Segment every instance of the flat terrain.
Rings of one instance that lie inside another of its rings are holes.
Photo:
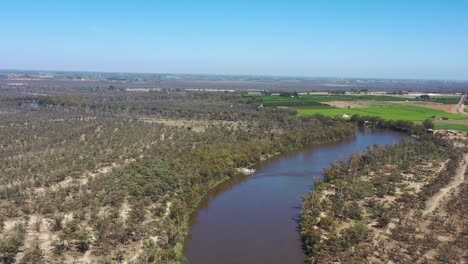
[[[88,72],[65,72],[0,70],[0,86],[4,85],[16,88],[34,86],[67,88],[74,87],[107,87],[111,85],[117,88],[156,89],[207,89],[238,90],[247,91],[251,90],[260,91],[266,90],[279,91],[325,91],[358,89],[365,89],[392,92],[398,91],[441,92],[459,92],[466,88],[467,82],[454,81],[412,80],[368,79],[362,78],[358,79],[334,78],[281,77],[242,75],[237,76],[229,75],[211,75],[177,74],[171,73],[165,74]]]
[[[256,98],[261,100],[265,106],[319,106],[321,105],[325,107],[328,102],[337,102],[335,101],[347,102],[363,101],[384,102],[431,102],[443,104],[456,104],[460,101],[460,96],[452,95],[434,96],[427,100],[422,100],[414,95],[393,95],[371,94],[317,94],[312,94],[290,95],[287,96],[275,95],[268,95],[260,96],[247,94],[243,96],[246,98]]]
[[[345,115],[376,116],[389,120],[423,121],[427,119],[433,119],[436,125],[436,129],[450,129],[468,132],[468,116],[446,112],[445,111],[429,108],[410,105],[399,105],[397,106],[369,107],[365,108],[349,108],[351,109],[341,108],[315,109],[299,109],[297,110],[300,115],[308,116],[318,114],[322,114],[326,116],[333,117]]]
[[[0,263],[182,263],[182,248],[187,232],[188,219],[201,198],[214,186],[227,179],[239,176],[241,168],[246,168],[271,155],[313,143],[328,142],[350,137],[356,133],[356,125],[337,120],[297,117],[288,110],[260,107],[260,103],[249,103],[242,99],[239,93],[224,92],[150,91],[129,91],[112,87],[86,89],[82,88],[26,87],[19,89],[0,88]]]
[[[434,121],[436,129],[447,130],[455,130],[459,131],[468,132],[468,122],[465,118],[464,120],[438,120]]]
[[[284,93],[277,93],[266,94],[258,93],[249,93],[243,94],[243,98],[249,102],[260,101],[266,107],[292,108],[297,110],[300,115],[307,116],[318,114],[322,114],[326,116],[333,117],[344,115],[376,116],[389,120],[403,120],[421,122],[427,119],[431,119],[436,125],[435,129],[446,130],[454,130],[468,132],[468,120],[464,114],[458,111],[460,103],[463,99],[461,95],[428,93],[430,94],[419,93],[397,94],[392,93],[376,92],[363,93],[347,92],[343,94],[323,93]],[[422,99],[425,96],[429,97]]]
[[[305,115],[324,114],[322,115],[333,117],[345,114],[352,115],[357,114],[363,116],[378,116],[390,120],[397,120],[420,121],[431,118],[445,118],[457,120],[461,120],[468,119],[467,117],[438,110],[415,106],[391,106],[387,107],[356,108],[346,109],[333,108],[327,109],[298,109],[298,111],[301,115]]]
[[[311,144],[337,141],[354,136],[357,128],[356,124],[337,119],[310,116],[316,110],[332,118],[343,111],[420,122],[426,118],[432,118],[437,127],[466,127],[467,116],[451,113],[451,101],[457,96],[441,95],[438,102],[417,100],[415,95],[389,95],[385,93],[332,95],[325,93],[301,94],[299,98],[280,96],[242,96],[240,92],[232,91],[231,84],[237,82],[280,88],[286,85],[283,81],[249,77],[218,80],[215,76],[207,77],[179,76],[175,82],[171,76],[142,75],[137,77],[117,74],[92,75],[83,73],[52,78],[8,72],[0,81],[0,263],[181,263],[183,242],[186,236],[189,216],[201,198],[214,186],[226,179],[239,176],[239,169],[248,168],[269,156]],[[374,87],[375,82],[341,81],[334,84],[344,89],[354,84]],[[436,157],[431,164],[415,164],[432,168],[441,160]],[[385,81],[384,86],[395,92],[394,84]],[[184,84],[173,90],[165,88],[170,84]],[[437,83],[420,90],[427,91],[442,84]],[[322,85],[331,80],[315,80]],[[460,90],[458,84],[453,84],[454,92]],[[305,81],[300,87],[310,87]],[[199,92],[195,87],[205,87]],[[280,81],[283,86],[275,86]],[[208,82],[213,86],[204,86]]]
[[[326,170],[327,181],[319,184],[306,200],[302,213],[302,233],[310,263],[463,263],[466,258],[466,203],[468,186],[465,181],[467,164],[466,144],[460,143],[455,145],[443,139],[435,137],[429,137],[416,143],[407,143],[385,148],[373,147],[365,154],[353,156],[348,162],[336,163]]]

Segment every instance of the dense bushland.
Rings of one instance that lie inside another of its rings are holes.
[[[309,144],[335,141],[355,135],[356,125],[320,116],[310,117],[296,117],[292,111],[260,107],[260,102],[245,102],[237,93],[193,93],[170,91],[133,93],[116,90],[99,90],[91,92],[85,90],[44,96],[14,95],[3,98],[0,131],[0,239],[0,256],[8,261],[44,263],[66,263],[85,258],[96,263],[115,263],[132,261],[140,263],[171,263],[184,261],[181,255],[182,244],[186,234],[188,217],[200,199],[218,182],[240,175],[237,168],[248,167],[274,154]],[[192,129],[191,125],[207,120],[224,122],[206,123],[203,129]],[[173,120],[169,125],[158,121],[162,118]],[[37,101],[38,106],[28,104]]]

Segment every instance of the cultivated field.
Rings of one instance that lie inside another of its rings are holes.
[[[345,115],[376,116],[389,120],[402,120],[420,122],[430,118],[436,125],[435,129],[454,130],[468,132],[468,117],[455,112],[461,97],[460,95],[444,94],[418,94],[414,93],[406,94],[389,94],[380,92],[362,93],[329,94],[323,93],[306,93],[308,94],[288,93],[284,92],[277,94],[244,94],[243,97],[247,102],[261,102],[266,107],[284,107],[296,109],[300,115],[306,116],[318,114],[322,114],[326,116],[333,117]]]
[[[255,98],[262,101],[265,106],[299,106],[326,107],[328,106],[327,102],[333,102],[337,101],[348,102],[364,101],[379,102],[430,102],[444,104],[456,104],[460,101],[460,96],[450,95],[434,96],[427,100],[422,100],[416,96],[404,95],[403,96],[397,95],[367,94],[361,95],[363,94],[317,94],[307,94],[283,96],[279,95],[270,95],[258,96],[245,94],[244,98],[250,99]]]
[[[407,105],[409,106],[400,106],[378,107],[346,109],[333,108],[325,109],[298,109],[298,111],[301,115],[305,115],[324,114],[322,115],[333,117],[345,114],[349,115],[353,115],[357,114],[363,116],[378,116],[390,120],[422,121],[426,119],[435,118],[444,118],[458,120],[468,119],[468,117],[460,115],[449,113],[443,111],[421,107]]]
[[[450,129],[468,132],[468,116],[445,112],[445,111],[410,105],[400,105],[398,106],[372,107],[364,108],[352,108],[348,109],[342,108],[312,109],[299,109],[297,110],[300,115],[308,116],[318,114],[322,114],[326,116],[333,117],[345,115],[375,116],[390,120],[423,121],[427,119],[433,119],[436,125],[436,129]]]

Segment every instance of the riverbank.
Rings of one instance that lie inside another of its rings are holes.
[[[262,161],[267,157],[271,158],[278,154],[302,147],[307,144],[326,142],[348,138],[355,135],[357,130],[357,126],[349,123],[333,121],[329,119],[316,119],[310,118],[304,119],[299,119],[293,118],[291,123],[295,127],[291,127],[292,131],[288,132],[277,131],[271,132],[270,138],[271,142],[257,142],[244,145],[240,142],[232,143],[225,148],[223,147],[213,148],[209,156],[205,154],[199,156],[200,159],[206,160],[204,165],[205,171],[225,176],[216,180],[215,175],[210,175],[209,179],[214,179],[209,183],[204,183],[203,186],[192,186],[196,191],[191,190],[189,200],[182,200],[180,196],[174,197],[171,217],[165,220],[170,222],[173,217],[176,223],[173,233],[177,236],[171,241],[174,259],[179,262],[183,262],[183,246],[186,238],[189,222],[190,215],[200,206],[200,203],[208,193],[228,180],[239,177],[235,168],[240,166],[250,168]],[[198,155],[197,153],[200,148],[192,149],[193,155]],[[230,156],[231,161],[224,159],[226,155]],[[236,131],[237,137],[243,131]],[[240,160],[243,162],[232,162],[232,161]],[[247,161],[241,160],[246,158],[250,159]],[[303,131],[299,133],[292,132],[294,131]],[[174,225],[171,222],[167,225]],[[177,208],[187,208],[182,210]],[[223,142],[224,145],[229,142]],[[208,166],[210,163],[212,167]]]
[[[190,221],[191,225],[189,235],[186,239],[185,253],[190,264],[207,263],[285,263],[287,257],[291,263],[305,261],[295,218],[300,211],[298,206],[302,203],[300,197],[310,191],[310,183],[321,177],[323,169],[329,166],[330,162],[340,158],[345,158],[357,151],[363,151],[369,146],[376,144],[390,144],[398,142],[401,138],[401,134],[377,130],[373,132],[367,129],[351,139],[346,139],[339,142],[311,146],[291,152],[284,152],[280,155],[260,163],[254,167],[258,170],[255,174],[237,182],[227,181],[207,195]]]
[[[460,258],[463,254],[463,249],[457,246],[457,241],[463,241],[463,231],[457,227],[448,232],[445,226],[451,222],[457,226],[462,226],[463,216],[461,204],[454,199],[453,214],[450,221],[444,220],[445,224],[437,224],[438,219],[447,219],[447,208],[441,208],[439,212],[429,218],[425,217],[423,212],[427,211],[427,201],[457,174],[463,173],[466,165],[462,159],[463,148],[455,146],[445,139],[427,137],[416,143],[407,143],[385,148],[376,147],[361,155],[355,155],[345,163],[333,164],[325,173],[326,181],[319,183],[314,191],[307,197],[301,213],[301,234],[306,250],[309,263],[326,263],[330,262],[353,263],[361,262],[382,263],[392,262],[446,261]],[[452,193],[462,193],[451,188]],[[453,248],[449,251],[445,251],[449,247]]]

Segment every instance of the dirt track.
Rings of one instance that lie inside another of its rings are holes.
[[[461,162],[460,160],[460,165],[456,172],[456,174],[453,180],[444,188],[440,189],[440,191],[438,192],[426,202],[426,208],[423,213],[423,216],[425,216],[432,212],[438,207],[445,197],[449,194],[451,190],[457,187],[464,181],[464,177],[466,168],[468,161],[468,154],[464,154],[464,158]]]
[[[461,98],[461,99],[456,109],[456,113],[466,115],[468,115],[464,110],[465,106],[464,103],[467,97],[467,94],[464,94]]]

